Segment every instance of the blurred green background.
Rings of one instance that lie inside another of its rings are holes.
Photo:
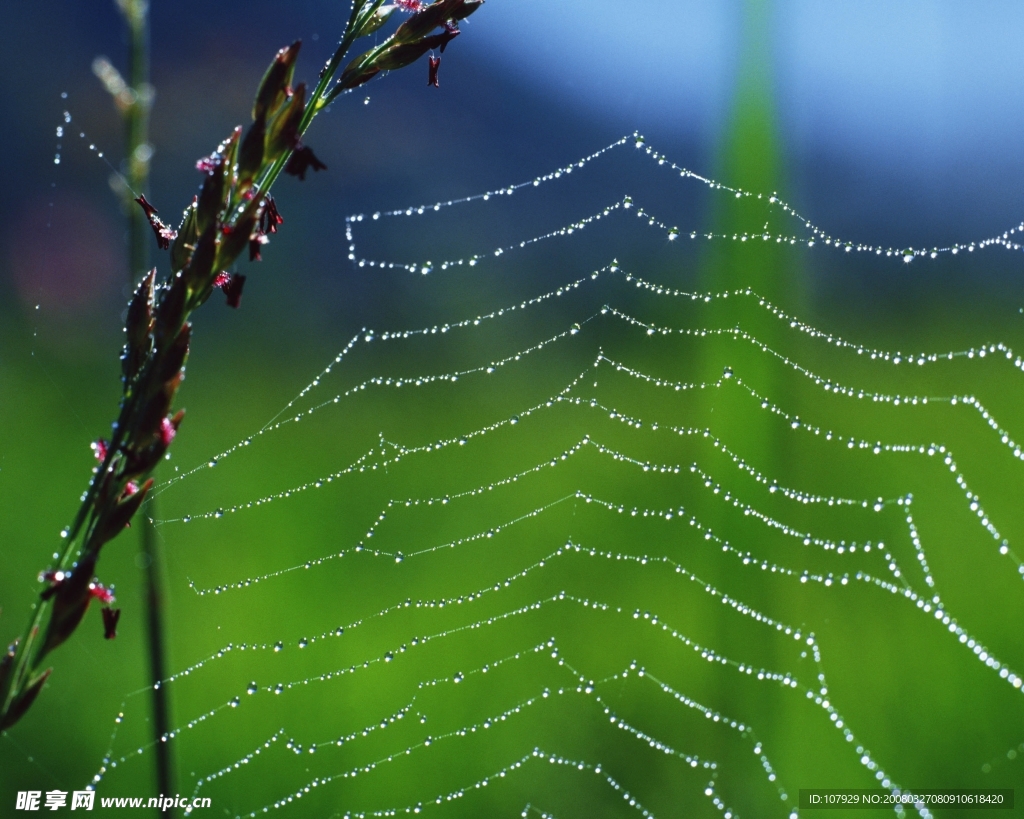
[[[920,365],[884,363],[798,331],[741,296],[704,303],[649,292],[617,275],[588,276],[611,262],[664,287],[713,292],[749,287],[813,326],[873,349],[942,353],[1000,342],[1022,352],[1020,254],[997,248],[905,264],[898,259],[755,242],[689,240],[689,232],[795,231],[798,225],[763,206],[680,178],[629,145],[542,187],[418,216],[357,223],[359,257],[435,263],[431,276],[355,267],[346,261],[345,214],[444,201],[544,175],[639,127],[653,148],[702,174],[764,194],[777,191],[828,232],[856,242],[918,248],[998,235],[1020,221],[1019,91],[1024,74],[1011,44],[1024,25],[1016,5],[995,3],[966,14],[950,4],[820,6],[799,3],[643,4],[639,20],[623,20],[618,4],[490,1],[445,54],[439,90],[424,88],[421,65],[371,84],[318,119],[308,139],[331,170],[277,190],[286,223],[250,276],[241,311],[213,301],[200,313],[181,401],[189,414],[160,480],[191,470],[260,430],[357,334],[374,331],[284,418],[376,377],[405,378],[485,367],[582,323],[582,331],[489,373],[401,388],[372,385],[267,434],[161,492],[156,503],[167,578],[173,724],[187,727],[172,742],[181,793],[211,796],[216,815],[247,815],[284,799],[289,816],[341,816],[417,806],[449,816],[514,816],[529,807],[558,816],[723,816],[706,789],[738,816],[788,816],[802,787],[870,787],[877,782],[858,747],[904,788],[1024,786],[1024,697],[911,601],[864,582],[800,583],[799,574],[891,577],[890,558],[917,595],[940,594],[944,607],[1001,664],[1024,673],[1021,464],[971,405],[895,405],[839,395],[733,335],[652,335],[600,311],[607,304],[650,324],[687,330],[740,328],[830,384],[898,396],[976,396],[1011,436],[1024,437],[1024,375],[999,354]],[[106,432],[117,403],[124,217],[88,141],[118,157],[119,123],[87,66],[98,52],[119,62],[124,49],[115,8],[3,2],[2,44],[13,59],[2,86],[5,196],[0,209],[0,637],[15,637],[92,465],[89,443]],[[100,796],[154,795],[144,652],[138,535],[130,531],[105,549],[99,576],[115,586],[123,613],[117,641],[104,642],[96,612],[54,659],[54,677],[29,716],[0,739],[0,815],[13,814],[15,791],[82,788],[111,755]],[[190,164],[245,117],[252,91],[272,50],[298,35],[306,42],[299,75],[312,77],[348,9],[311,0],[282,9],[270,2],[154,4],[154,203],[170,216],[197,184]],[[627,195],[683,234],[676,242],[622,211],[591,227],[477,264],[441,272],[439,260],[486,252],[567,225]],[[825,433],[872,443],[945,447],[1012,552],[1003,556],[940,456],[846,448]],[[384,341],[383,332],[441,326],[510,306],[586,276],[572,292],[467,328]],[[936,588],[928,590],[901,505],[862,510],[858,502],[907,497]],[[599,354],[667,382],[721,382],[721,386],[678,393],[593,362]],[[744,514],[740,502],[799,532],[859,548],[839,555]],[[677,436],[671,426],[704,429],[768,480],[759,483],[703,435]],[[773,483],[808,495],[857,499],[856,508],[796,501],[768,488]],[[383,465],[379,442],[417,447],[454,442]],[[752,616],[751,610],[814,637],[821,655]],[[586,445],[562,460],[584,437],[639,462],[681,468],[649,471]],[[56,167],[54,130],[66,106],[74,122]],[[373,448],[378,468],[325,480]],[[831,702],[855,741],[849,742],[807,692]],[[743,383],[820,434],[761,408]],[[288,570],[295,570],[217,595],[193,592]],[[745,562],[687,523],[692,516],[752,561]],[[590,768],[535,759],[493,777],[536,749]],[[671,632],[755,672],[705,659]],[[756,678],[759,670],[793,675],[795,688]],[[491,489],[500,480],[553,460],[557,464]],[[565,400],[542,406],[584,372]],[[203,517],[287,492],[271,503]]]

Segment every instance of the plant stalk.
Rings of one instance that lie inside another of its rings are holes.
[[[53,669],[39,671],[45,657],[75,631],[92,598],[103,593],[89,583],[100,551],[134,516],[154,481],[146,479],[175,436],[185,412],[169,413],[188,353],[192,312],[207,300],[222,273],[234,263],[245,246],[266,238],[264,218],[281,220],[268,193],[283,169],[302,176],[310,158],[305,155],[296,170],[286,167],[296,150],[309,151],[294,140],[289,148],[253,158],[251,141],[245,149],[257,184],[235,176],[240,126],[213,157],[218,158],[182,228],[193,231],[187,241],[159,220],[146,200],[138,198],[147,218],[129,206],[131,280],[149,268],[147,226],[153,229],[165,250],[171,240],[182,240],[171,252],[190,251],[173,276],[153,291],[153,279],[136,289],[129,307],[124,361],[125,387],[113,433],[70,528],[61,534],[66,543],[55,567],[45,574],[51,584],[32,606],[28,627],[0,660],[0,726],[14,725],[31,706]],[[396,7],[384,7],[384,0],[354,0],[350,19],[334,55],[322,71],[310,101],[294,126],[288,119],[293,92],[282,84],[282,68],[289,79],[299,44],[281,49],[261,85],[262,105],[273,104],[274,125],[301,138],[314,117],[340,93],[364,83],[382,69],[375,63],[391,54],[388,70],[410,65],[433,43],[442,46],[455,35],[429,37],[431,30],[466,19],[484,0],[437,0],[412,15],[420,23],[395,44],[393,36],[358,59],[360,72],[330,88],[352,43],[378,29]],[[126,119],[128,156],[127,181],[131,197],[146,189],[151,149],[147,142],[152,89],[148,84],[148,0],[116,0],[131,32],[129,84],[104,59],[93,65]],[[142,518],[150,658],[159,789],[165,795],[175,795],[165,734],[169,731],[168,704],[163,688],[165,640],[159,553],[155,533],[147,523],[153,512],[150,504]],[[230,167],[225,169],[223,151],[231,151]],[[246,235],[232,236],[239,225],[245,225]],[[391,9],[382,18],[370,18],[383,8]],[[225,170],[231,189],[223,191]],[[197,227],[196,219],[204,220],[208,227]]]
[[[118,0],[129,30],[129,83],[132,93],[132,104],[125,110],[127,175],[132,194],[126,196],[125,206],[129,221],[129,259],[128,280],[133,289],[136,283],[149,269],[152,238],[145,214],[132,200],[134,195],[148,193],[151,148],[149,144],[149,117],[153,93],[150,83],[148,0]],[[168,688],[160,684],[166,675],[166,650],[164,594],[159,540],[152,521],[155,511],[151,498],[138,520],[146,618],[146,646],[149,683],[151,688],[151,709],[156,787],[159,794],[171,796],[176,794],[174,770],[170,744],[161,740],[170,730],[170,700]]]

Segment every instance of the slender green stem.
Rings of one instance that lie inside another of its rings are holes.
[[[151,149],[148,143],[148,127],[152,93],[149,81],[149,47],[148,0],[119,0],[129,31],[129,62],[128,79],[132,102],[123,110],[126,129],[126,168],[129,185],[136,195],[147,192]],[[129,221],[129,276],[132,286],[149,268],[151,237],[144,212],[129,201],[127,210]]]
[[[147,614],[147,640],[149,676],[152,685],[151,696],[156,775],[158,792],[165,795],[176,795],[174,769],[170,743],[163,740],[171,728],[170,713],[171,707],[169,690],[167,686],[157,684],[166,678],[165,624],[162,561],[156,529],[152,521],[154,510],[153,501],[149,500],[140,516],[141,521],[140,536],[143,557]]]
[[[151,499],[144,513],[138,516],[146,615],[146,633],[147,669],[151,691],[152,729],[157,793],[173,796],[176,792],[170,744],[161,740],[170,729],[170,706],[168,688],[159,684],[165,677],[166,650],[164,600],[159,543],[152,521],[154,511]],[[152,93],[149,81],[149,29],[148,0],[121,0],[121,6],[129,31],[129,84],[132,90],[132,103],[125,111],[127,172],[130,188],[137,194],[148,192],[150,148],[148,141],[148,130]],[[148,270],[150,263],[150,231],[144,212],[130,201],[126,203],[129,222],[129,283],[133,286]]]

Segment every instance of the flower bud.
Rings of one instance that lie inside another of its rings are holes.
[[[376,65],[383,70],[394,70],[411,64],[428,51],[434,48],[443,48],[448,42],[459,34],[459,30],[455,28],[450,29],[446,27],[444,32],[422,38],[415,42],[394,45],[385,51],[376,61]]]
[[[201,233],[218,220],[224,206],[225,190],[225,165],[223,157],[219,157],[206,177],[199,195],[197,207],[197,229]]]
[[[188,265],[183,272],[188,290],[192,293],[205,293],[208,289],[217,254],[217,238],[219,231],[216,224],[210,224],[201,235]]]
[[[185,414],[183,410],[179,410],[173,417],[161,419],[159,434],[151,444],[140,450],[135,450],[129,453],[128,460],[123,471],[124,476],[139,476],[147,473],[154,468],[164,455],[170,442],[178,430]]]
[[[187,289],[182,273],[179,273],[167,284],[161,289],[161,295],[156,310],[156,318],[153,334],[158,349],[162,349],[171,338],[176,335],[184,319],[187,296]]]
[[[197,209],[198,197],[194,197],[193,203],[184,210],[182,221],[178,230],[178,234],[170,249],[171,271],[176,273],[184,268],[187,264],[198,238],[197,218],[196,213]]]
[[[376,61],[376,66],[381,70],[395,70],[406,66],[414,62],[426,53],[431,47],[426,37],[417,41],[396,44],[385,51]]]
[[[367,82],[380,72],[380,68],[373,64],[367,65],[360,65],[369,52],[367,52],[355,59],[345,68],[338,82],[339,87],[345,89],[351,89]]]
[[[97,538],[104,523],[101,519],[90,535],[84,551],[78,563],[69,574],[60,572],[49,587],[43,593],[43,600],[50,596],[53,600],[53,609],[38,656],[40,658],[61,644],[71,635],[83,618],[91,600],[89,588],[92,580],[100,546],[110,538],[104,537]]]
[[[297,40],[292,44],[279,50],[273,61],[265,73],[258,90],[252,113],[253,120],[266,119],[280,104],[285,99],[286,89],[290,86],[294,72],[295,63],[302,43]]]
[[[385,25],[391,16],[398,7],[396,4],[388,4],[380,7],[373,13],[360,31],[358,36],[365,36],[375,32]]]
[[[230,176],[238,160],[238,150],[243,129],[240,124],[233,129],[231,136],[217,149],[224,155],[224,161],[227,174]]]
[[[266,127],[265,118],[259,117],[250,127],[240,147],[238,165],[238,177],[240,186],[247,186],[251,184],[264,163]]]
[[[290,97],[287,104],[270,125],[267,130],[266,139],[266,155],[268,159],[275,159],[287,150],[294,148],[298,143],[300,137],[298,127],[304,113],[306,88],[304,83],[299,83]]]
[[[159,369],[158,380],[165,383],[179,375],[188,357],[191,330],[191,326],[187,321],[182,327],[178,335],[159,361]]]
[[[242,218],[235,226],[230,228],[226,226],[222,228],[221,237],[214,266],[215,270],[229,268],[248,245],[256,224],[256,215],[253,211],[251,214]]]
[[[438,0],[412,15],[398,27],[393,37],[396,44],[405,44],[417,41],[429,34],[436,28],[443,25],[445,21],[452,18],[455,11],[461,5],[461,0]]]
[[[138,284],[128,308],[125,325],[126,335],[126,343],[122,360],[123,375],[128,382],[134,379],[149,354],[151,347],[151,333],[153,322],[153,303],[156,268],[153,268]]]
[[[167,415],[177,388],[177,384],[173,379],[163,383],[150,395],[146,397],[145,403],[135,417],[132,427],[132,434],[130,442],[130,449],[135,450],[146,447],[156,438],[162,436],[162,424]],[[141,472],[133,466],[132,474],[137,475]]]
[[[153,483],[154,479],[150,478],[141,486],[137,492],[124,498],[115,504],[98,523],[90,540],[95,549],[114,538],[130,524],[131,519],[140,507]],[[86,608],[91,598],[89,594],[86,598]]]

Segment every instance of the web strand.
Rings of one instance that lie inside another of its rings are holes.
[[[172,686],[183,702],[182,722],[160,739],[192,749],[245,720],[260,730],[203,758],[193,795],[241,793],[228,812],[253,819],[326,800],[348,819],[451,812],[510,798],[522,816],[566,816],[541,785],[546,776],[644,817],[656,816],[657,789],[631,779],[626,756],[653,753],[713,816],[794,815],[801,775],[778,745],[775,708],[783,709],[863,780],[898,794],[904,763],[868,749],[865,710],[853,695],[848,647],[815,609],[820,606],[852,631],[888,617],[927,641],[927,662],[964,665],[1010,709],[1021,709],[1018,647],[963,601],[962,578],[949,565],[981,564],[998,579],[1024,579],[1024,564],[1010,542],[1017,527],[964,441],[979,441],[1016,471],[1024,457],[1002,404],[963,378],[983,372],[998,385],[1020,377],[1024,361],[1007,343],[990,341],[943,352],[905,352],[863,344],[806,322],[748,288],[702,293],[628,271],[615,261],[552,289],[454,320],[427,315],[417,328],[360,331],[268,421],[249,436],[160,484],[163,532],[203,539],[342,496],[362,498],[355,513],[329,512],[339,525],[326,544],[293,544],[279,557],[271,533],[239,565],[189,569],[189,604],[206,613],[249,612],[274,596],[314,595],[333,577],[351,583],[296,626],[230,622],[231,642],[212,634],[161,686]],[[932,248],[885,248],[833,237],[773,194],[731,188],[675,164],[635,134],[538,178],[469,197],[346,218],[350,260],[356,268],[428,273],[466,268],[487,276],[486,262],[549,241],[573,242],[598,224],[611,235],[633,214],[662,244],[683,239],[796,246],[916,262],[999,247],[1017,252],[1024,224],[984,240]],[[528,198],[529,191],[590,169],[631,145],[663,172],[717,194],[763,204],[766,226],[737,233],[687,231],[664,222],[629,196],[557,229],[502,246],[438,261],[399,261],[360,255],[355,238],[361,225]],[[343,436],[350,452],[321,470],[218,506],[192,487],[241,468],[261,477],[274,466],[274,441],[288,434],[298,444],[314,417],[322,434]],[[745,424],[859,469],[849,482],[783,468],[722,415],[725,405]],[[149,756],[155,743],[133,744],[148,688],[128,693],[92,788]],[[428,342],[469,351],[459,366],[410,366],[406,360]],[[737,359],[715,372],[673,366],[681,344]],[[426,433],[409,421],[425,395],[441,395],[453,414]],[[533,389],[532,374],[572,352],[585,357],[551,387]],[[593,720],[586,752],[543,734],[547,726],[577,725]],[[425,773],[414,797],[380,796],[412,770]],[[936,530],[936,508],[963,519],[963,543]],[[460,418],[467,390],[505,399]],[[734,304],[755,318],[726,322],[711,311]],[[337,706],[367,689],[375,695],[366,711]],[[801,384],[798,397],[764,374],[777,370]],[[382,406],[400,419],[368,437]],[[559,314],[557,328],[533,329],[546,310]],[[477,351],[495,338],[513,339],[498,353]],[[838,414],[856,405],[873,424]],[[313,702],[318,721],[295,717]],[[434,767],[456,759],[457,777]]]

